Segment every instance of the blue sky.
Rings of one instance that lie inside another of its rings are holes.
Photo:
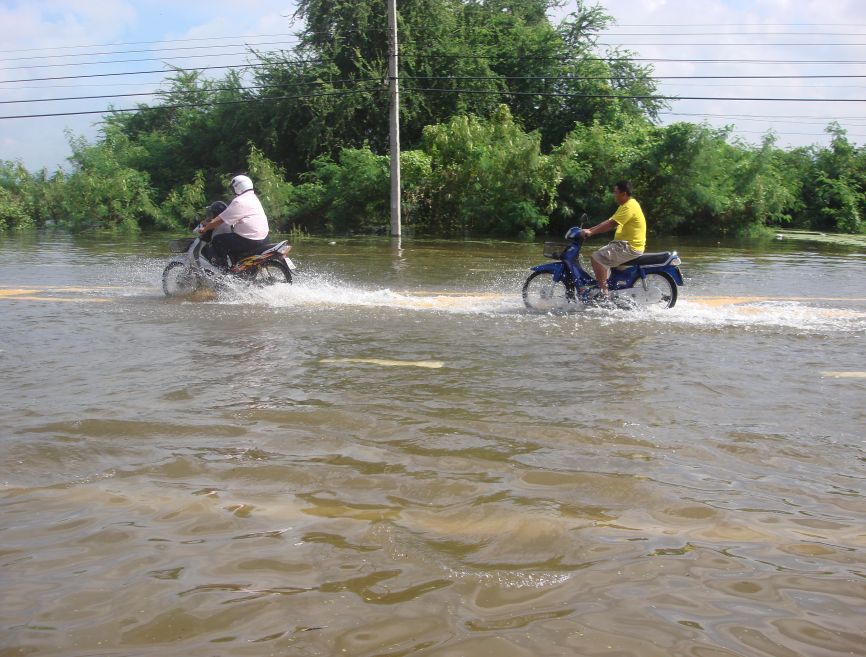
[[[838,119],[854,142],[866,144],[866,102],[866,78],[805,78],[800,76],[866,74],[866,59],[866,3],[852,0],[604,0],[600,2],[618,22],[600,41],[625,47],[652,62],[664,94],[715,98],[732,97],[740,100],[677,100],[663,121],[684,120],[736,126],[736,136],[754,143],[769,130],[774,130],[782,147],[828,143],[824,129],[830,120]],[[240,64],[245,60],[244,48],[233,44],[289,41],[295,29],[289,22],[295,6],[291,0],[253,0],[241,3],[224,0],[172,2],[164,0],[31,0],[27,2],[0,0],[0,22],[4,27],[4,41],[0,51],[0,116],[104,109],[111,103],[120,108],[151,100],[147,97],[16,103],[10,101],[147,92],[157,89],[164,74],[32,81],[36,78],[161,69],[163,60],[184,66]],[[97,135],[99,115],[0,120],[0,160],[21,160],[29,169],[61,167],[69,153],[66,131],[92,139]],[[714,76],[786,75],[790,78],[680,79],[667,76]],[[746,98],[851,99],[845,102],[792,102]],[[698,62],[702,59],[744,60],[737,62]],[[803,60],[837,62],[807,64]],[[559,14],[574,8],[571,2]]]

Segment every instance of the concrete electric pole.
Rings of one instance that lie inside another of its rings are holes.
[[[400,165],[399,101],[398,66],[397,14],[396,0],[387,0],[388,6],[389,50],[389,79],[390,101],[389,121],[390,143],[390,205],[391,235],[398,238],[401,234],[401,198]]]

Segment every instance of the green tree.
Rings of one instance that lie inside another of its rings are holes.
[[[26,207],[21,198],[16,196],[11,191],[0,185],[0,231],[8,229],[17,229],[29,227],[34,224],[32,217],[28,214]]]
[[[656,130],[656,135],[649,147],[635,163],[630,176],[639,190],[641,203],[653,229],[661,232],[706,233],[724,232],[726,227],[719,219],[730,212],[734,203],[734,182],[730,173],[737,164],[737,149],[728,143],[729,130],[712,128],[705,124],[676,123]]]
[[[155,223],[159,215],[157,207],[154,203],[147,173],[125,165],[130,151],[136,149],[125,135],[109,128],[99,143],[91,146],[83,137],[69,137],[73,154],[69,159],[73,167],[64,187],[64,194],[59,204],[63,225],[73,229],[98,228],[135,230]]]
[[[537,132],[526,134],[515,122],[506,106],[501,106],[496,115],[487,121],[471,116],[456,116],[449,123],[425,128],[423,148],[431,158],[431,197],[425,226],[434,232],[450,234],[471,234],[518,235],[528,240],[545,228],[556,199],[556,187],[562,176],[555,159],[541,153],[540,136]]]
[[[168,80],[168,88],[159,94],[160,103],[151,107],[141,103],[139,113],[115,113],[107,118],[106,135],[123,134],[130,142],[122,154],[125,165],[146,173],[157,200],[164,200],[175,187],[193,179],[200,170],[205,176],[205,195],[209,197],[224,193],[223,182],[225,175],[245,170],[249,142],[254,135],[255,129],[249,118],[255,99],[252,92],[244,90],[240,72],[233,70],[220,80],[204,78],[202,73],[177,70]]]
[[[830,147],[816,150],[813,156],[813,168],[804,184],[805,211],[813,229],[853,233],[860,232],[866,227],[863,220],[866,209],[866,149],[856,147],[848,140],[846,131],[834,122],[826,129],[831,136]]]
[[[389,165],[387,157],[376,155],[367,148],[357,149],[344,149],[336,162],[324,156],[314,161],[310,179],[311,183],[317,186],[320,193],[317,198],[319,205],[318,212],[325,221],[325,226],[329,231],[346,232],[354,231],[369,232],[384,231],[389,221]]]
[[[619,180],[634,177],[640,162],[658,139],[658,130],[643,118],[622,116],[617,124],[603,124],[597,121],[587,125],[578,124],[566,137],[562,144],[553,151],[552,155],[559,161],[562,172],[562,179],[557,192],[557,206],[552,218],[551,228],[558,232],[578,223],[582,214],[587,213],[589,222],[594,223],[613,214],[611,191],[613,184]],[[649,190],[639,185],[638,193],[642,202]]]
[[[801,180],[793,175],[781,150],[776,147],[774,135],[768,134],[762,141],[761,145],[753,149],[741,143],[734,151],[737,163],[729,172],[733,179],[733,202],[728,216],[721,218],[722,229],[734,231],[739,234],[760,233],[768,226],[786,225],[792,221],[792,213],[800,207]]]
[[[30,175],[20,162],[0,161],[0,231],[29,227],[35,225],[32,203],[28,202],[27,188],[30,179]]]
[[[169,229],[179,229],[189,227],[195,220],[199,220],[203,217],[205,207],[207,203],[204,191],[204,172],[198,171],[191,182],[171,190],[164,202],[160,205],[159,212],[155,220],[155,224],[158,228]]]
[[[455,114],[491,116],[503,102],[528,132],[539,130],[545,149],[557,145],[576,122],[619,120],[621,116],[654,115],[664,104],[655,98],[656,88],[649,69],[635,65],[626,52],[597,53],[597,36],[612,20],[602,9],[577,2],[576,11],[557,26],[550,23],[546,12],[557,4],[549,0],[406,0],[400,3],[398,20],[401,46],[401,140],[408,151],[421,145],[424,126],[446,122]],[[314,158],[324,154],[334,159],[343,148],[369,148],[376,154],[388,153],[387,38],[385,4],[379,0],[299,0],[297,16],[305,22],[298,47],[290,51],[257,54],[262,63],[256,70],[257,101],[245,108],[253,141],[270,158],[284,167],[292,179],[306,171]]]
[[[279,228],[285,228],[292,213],[296,196],[294,186],[285,180],[285,171],[266,157],[260,149],[250,143],[248,162],[248,171],[254,182],[256,193],[260,199],[272,226]]]

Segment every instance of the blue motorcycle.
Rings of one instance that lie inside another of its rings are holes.
[[[570,304],[605,305],[625,309],[648,308],[669,308],[675,305],[678,295],[678,286],[683,286],[683,279],[679,267],[681,260],[676,252],[645,253],[637,258],[612,269],[608,280],[609,298],[603,299],[597,281],[582,267],[578,257],[583,244],[582,229],[578,227],[571,227],[564,236],[570,243],[547,242],[544,246],[544,256],[557,261],[532,267],[532,273],[525,282],[522,293],[526,307],[535,311],[548,312],[568,309]]]

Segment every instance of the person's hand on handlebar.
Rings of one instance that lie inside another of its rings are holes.
[[[581,236],[584,240],[589,238],[593,235],[590,229],[582,229]]]

